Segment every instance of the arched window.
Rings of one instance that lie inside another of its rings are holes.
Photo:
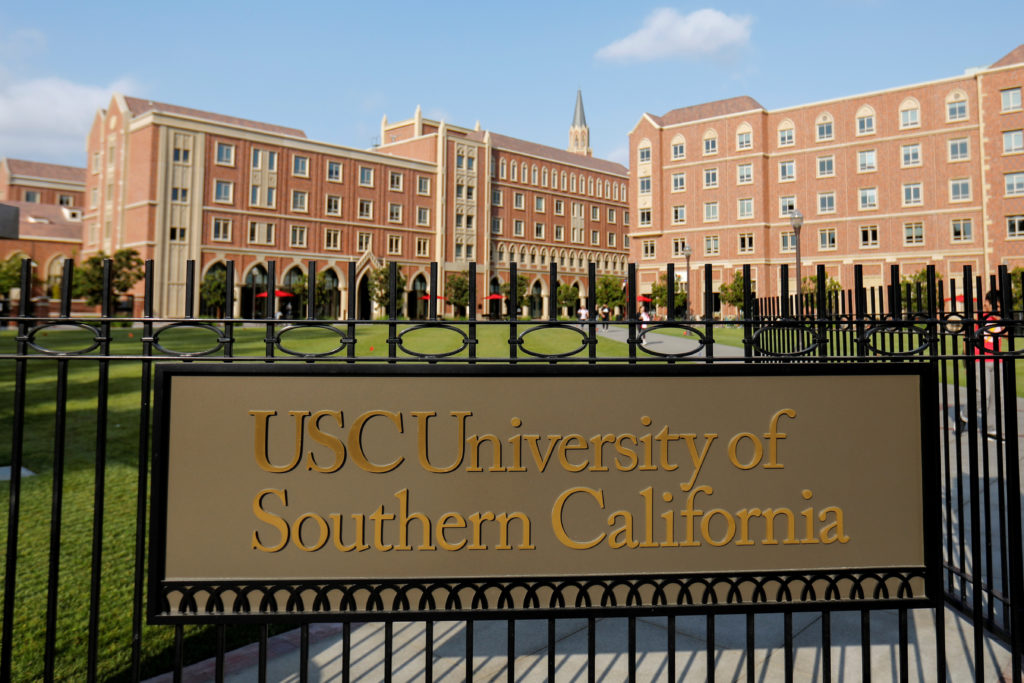
[[[673,160],[685,159],[686,154],[686,144],[685,139],[682,134],[678,134],[673,137],[671,144],[671,156]]]
[[[752,128],[749,123],[743,122],[736,128],[736,150],[748,150],[752,148]]]
[[[826,112],[818,116],[816,120],[816,141],[828,141],[834,139],[834,125],[833,118],[830,113]]]
[[[651,142],[645,138],[638,143],[637,152],[637,159],[638,163],[651,163]]]
[[[795,127],[792,121],[788,118],[779,123],[778,130],[778,147],[791,146],[795,144]]]
[[[966,92],[958,88],[950,92],[946,98],[946,118],[947,122],[965,120],[969,118],[968,103]]]
[[[917,99],[912,97],[904,100],[899,107],[899,127],[903,129],[920,127],[921,121],[920,105]]]
[[[856,116],[856,135],[866,135],[875,133],[875,111],[870,105],[863,105],[858,110]]]
[[[517,164],[514,160],[511,163],[511,177],[510,175],[512,181],[517,181],[518,179],[517,168]]]
[[[718,135],[716,130],[712,129],[708,129],[703,136],[703,155],[713,155],[718,153]]]

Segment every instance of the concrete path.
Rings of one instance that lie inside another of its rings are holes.
[[[689,354],[693,358],[705,358],[705,350],[700,345],[696,337],[685,337],[661,333],[654,330],[658,323],[651,323],[652,331],[643,336],[644,348],[653,353],[649,355],[664,354]],[[628,328],[623,325],[616,325],[614,323],[609,325],[607,330],[598,325],[598,334],[607,338],[624,343],[628,341]],[[743,348],[718,343],[713,346],[713,357],[717,358],[734,357],[743,357]],[[644,356],[644,352],[638,349],[638,356]]]

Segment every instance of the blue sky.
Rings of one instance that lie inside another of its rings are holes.
[[[665,2],[593,0],[585,2],[443,2],[439,3],[301,2],[49,2],[0,4],[0,155],[84,166],[84,137],[96,109],[105,106],[114,90],[140,97],[303,129],[311,139],[366,149],[376,142],[382,115],[394,120],[409,118],[418,104],[427,116],[470,127],[478,120],[485,129],[565,148],[577,88],[582,88],[594,154],[625,163],[628,132],[646,110],[659,115],[673,108],[744,94],[772,109],[957,75],[970,67],[989,65],[1024,41],[1024,1],[820,0],[816,2]]]

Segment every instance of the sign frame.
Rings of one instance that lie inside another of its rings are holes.
[[[755,364],[509,365],[332,364],[164,363],[156,365],[152,451],[147,617],[153,624],[382,621],[465,618],[488,619],[647,615],[833,610],[899,607],[934,607],[941,604],[941,489],[938,432],[938,393],[936,368],[927,363],[814,363]],[[847,567],[842,570],[746,571],[679,573],[622,573],[570,576],[448,576],[441,578],[386,580],[332,578],[201,581],[174,581],[167,578],[167,524],[171,394],[177,377],[325,377],[338,379],[384,377],[535,378],[666,378],[864,376],[916,376],[919,390],[916,421],[909,406],[907,425],[919,424],[923,564],[904,567]],[[924,586],[924,593],[912,594],[911,581]],[[258,596],[259,609],[252,609],[253,594]],[[170,608],[172,595],[179,610]]]

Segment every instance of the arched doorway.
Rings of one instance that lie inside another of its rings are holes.
[[[224,306],[227,270],[225,264],[219,262],[212,265],[207,271],[203,279],[203,283],[200,287],[200,316],[221,318],[225,316]],[[205,296],[208,291],[212,296]]]
[[[412,283],[412,286],[408,294],[406,307],[409,314],[410,319],[425,319],[427,316],[427,300],[423,299],[427,294],[427,282],[425,277],[419,273]]]
[[[575,317],[581,306],[581,303],[579,293],[580,286],[578,282],[574,282],[571,288],[574,292],[574,297],[573,295],[574,302],[572,308],[569,313],[570,317]]]
[[[534,318],[542,317],[543,313],[542,307],[543,295],[543,291],[542,286],[539,280],[534,282],[531,292],[529,304],[529,317]]]
[[[501,292],[501,287],[498,278],[492,278],[489,285],[489,293],[491,297],[498,294],[498,298],[488,298],[488,305],[489,317],[495,320],[500,319],[501,313],[502,299],[500,298]]]
[[[331,268],[327,268],[319,277],[323,277],[323,286],[321,291],[318,291],[318,318],[333,320],[338,319],[340,315],[340,283],[337,273]]]
[[[262,318],[266,316],[267,307],[266,303],[268,297],[257,298],[258,294],[267,292],[268,274],[262,265],[255,265],[245,277],[245,284],[242,288],[240,300],[241,318]]]
[[[276,301],[277,308],[282,314],[283,318],[292,319],[301,317],[306,307],[306,296],[294,296],[292,297],[282,297]],[[306,274],[296,265],[286,271],[282,284],[281,289],[290,292],[296,292],[297,288],[300,293],[305,291]]]
[[[368,274],[364,274],[359,281],[357,288],[357,318],[361,320],[370,320],[372,317],[372,305],[369,292],[369,279]]]

